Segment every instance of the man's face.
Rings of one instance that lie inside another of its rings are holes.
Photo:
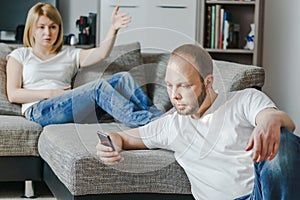
[[[187,61],[189,60],[184,60],[178,57],[172,57],[169,62],[167,67],[165,79],[167,86],[168,94],[173,105],[176,109],[179,114],[186,115],[190,115],[194,114],[198,112],[203,102],[206,97],[206,90],[203,82],[200,77],[199,73],[193,65],[192,62]]]

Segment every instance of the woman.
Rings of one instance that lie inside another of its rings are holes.
[[[53,5],[46,3],[38,3],[30,9],[28,14],[24,32],[24,47],[16,49],[8,56],[7,69],[7,88],[8,98],[10,102],[22,104],[22,112],[27,119],[39,123],[42,127],[51,124],[57,124],[73,122],[81,122],[94,113],[94,116],[101,117],[105,111],[119,121],[128,126],[137,126],[144,125],[162,114],[162,111],[158,110],[128,73],[119,73],[112,76],[109,80],[100,79],[71,90],[71,80],[80,67],[87,67],[100,61],[109,56],[115,41],[118,30],[125,27],[130,23],[131,19],[129,15],[125,13],[118,14],[118,7],[115,8],[111,17],[112,24],[105,39],[99,47],[90,49],[83,49],[68,47],[63,47],[63,33],[62,20],[59,12]]]

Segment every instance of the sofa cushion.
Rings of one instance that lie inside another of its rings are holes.
[[[144,74],[140,71],[136,70],[142,63],[142,58],[140,48],[140,42],[133,42],[135,43],[125,44],[113,47],[112,51],[109,57],[98,63],[94,65],[85,68],[81,68],[77,74],[74,79],[74,86],[72,87],[77,87],[86,83],[97,79],[101,77],[106,79],[117,72],[126,71],[132,72],[134,77],[138,80],[143,80]]]
[[[147,89],[148,95],[153,101],[154,104],[159,108],[166,111],[170,109],[172,106],[170,102],[165,83],[165,78],[166,68],[170,54],[145,54],[143,55],[143,59],[145,74],[145,80],[147,85]]]
[[[21,116],[0,115],[0,156],[39,156],[37,146],[39,136],[42,130],[41,126],[35,123],[28,120]]]
[[[7,98],[6,85],[6,57],[13,49],[13,48],[4,43],[0,43],[0,114],[5,115],[21,115],[21,106],[18,104],[13,104],[9,102]]]
[[[106,166],[97,158],[95,146],[99,140],[96,131],[100,130],[105,131],[119,131],[128,128],[116,123],[111,123],[107,124],[103,123],[101,124],[74,124],[50,125],[45,127],[40,137],[38,145],[39,153],[59,179],[73,195],[97,194],[118,193],[169,193],[190,194],[190,184],[184,171],[177,163],[172,152],[164,150],[141,150],[123,151],[122,154],[126,160],[114,166]]]

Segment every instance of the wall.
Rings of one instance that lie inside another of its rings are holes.
[[[296,133],[300,135],[300,66],[300,55],[299,51],[300,43],[300,27],[299,23],[300,15],[299,9],[300,5],[300,0],[291,0],[287,1],[277,0],[265,0],[265,16],[263,52],[263,66],[266,70],[266,82],[263,90],[273,99],[280,109],[286,111],[293,119],[297,126]]]
[[[93,13],[97,13],[98,9],[98,0],[60,0],[59,3],[58,7],[61,13],[62,19],[63,17],[64,29],[64,34],[68,34],[72,33],[76,35],[80,32],[79,31],[76,27],[76,20],[81,16],[88,16],[89,12]]]

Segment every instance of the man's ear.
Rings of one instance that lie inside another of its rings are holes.
[[[206,87],[209,86],[211,86],[213,82],[213,76],[214,75],[210,74],[208,75],[207,75],[204,81]]]

